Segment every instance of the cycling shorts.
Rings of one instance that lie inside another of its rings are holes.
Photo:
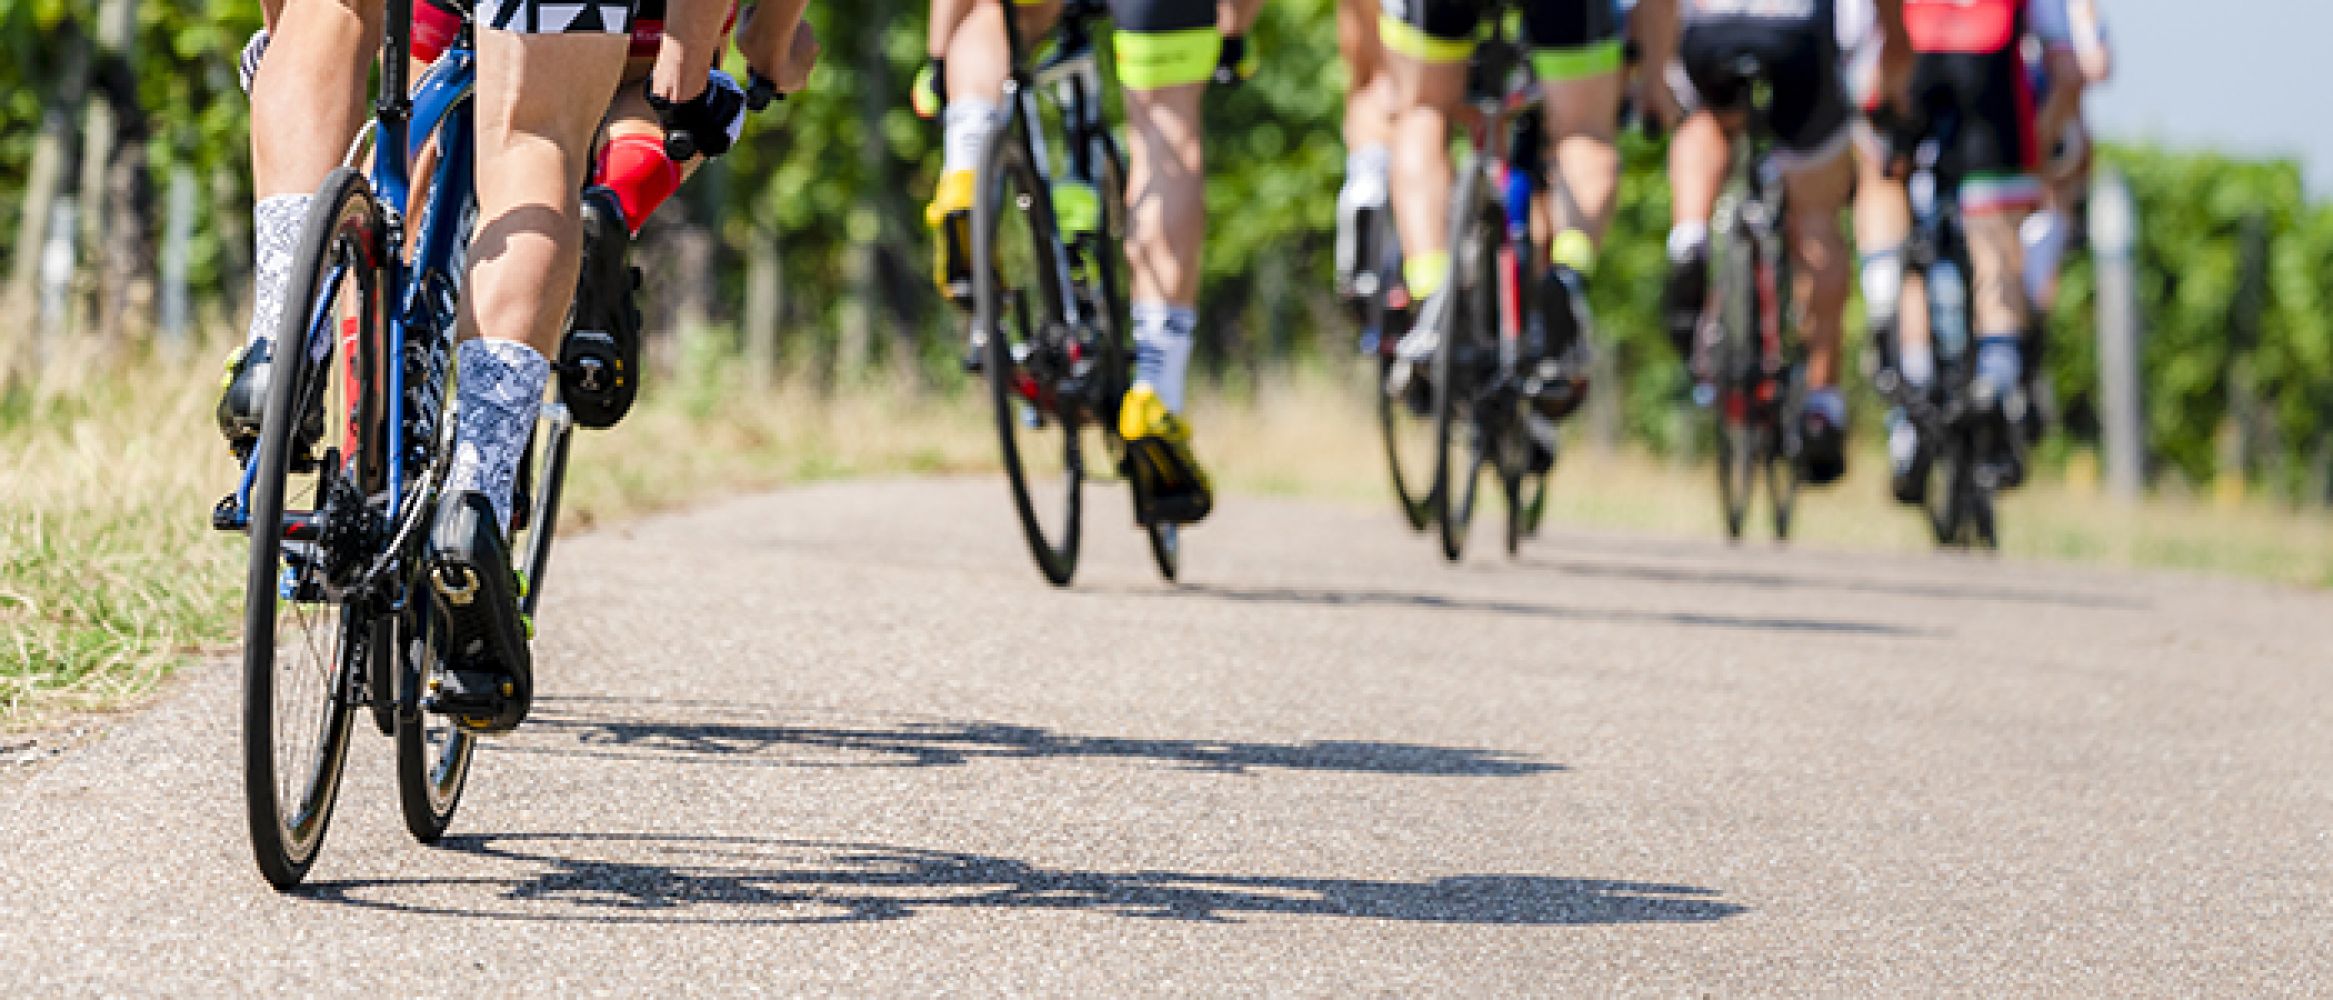
[[[434,62],[458,35],[462,19],[458,6],[461,0],[417,0],[413,8],[412,55],[423,62]],[[667,0],[639,0],[631,22],[629,59],[648,60],[655,58],[662,40]],[[735,2],[731,0],[722,32],[724,41],[735,23],[738,12]]]
[[[1776,161],[1786,169],[1822,164],[1844,152],[1850,139],[1850,117],[1836,17],[1831,0],[1706,0],[1697,7],[1688,2],[1686,26],[1678,52],[1678,63],[1667,69],[1668,82],[1686,110],[1746,108],[1754,82],[1741,74],[1743,60],[1755,60],[1772,93],[1768,117],[1777,141]]]
[[[1928,122],[1950,122],[1951,148],[1945,152],[1957,162],[1962,174],[1961,201],[1967,214],[2029,210],[2038,204],[2042,191],[2038,180],[2041,152],[2036,133],[2036,112],[2031,77],[2016,43],[1990,53],[1949,52],[1920,54],[1911,86],[1915,109]]]
[[[1213,0],[1111,0],[1112,34],[1117,76],[1120,84],[1129,89],[1146,91],[1210,82],[1220,57],[1223,39],[1217,24],[1217,9]]]
[[[1533,49],[1533,68],[1543,82],[1566,82],[1618,72],[1623,63],[1623,46],[1618,15],[1611,0],[1522,0],[1522,40]],[[1477,33],[1486,16],[1504,8],[1490,0],[1381,0],[1380,37],[1386,49],[1424,62],[1444,64],[1465,62],[1472,54]]]
[[[486,0],[479,0],[477,7],[478,26],[523,34],[585,34],[590,33],[627,34],[631,30],[636,0]]]

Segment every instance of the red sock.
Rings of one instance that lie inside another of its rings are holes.
[[[593,183],[608,187],[617,194],[624,210],[627,225],[635,235],[650,215],[674,193],[682,179],[682,168],[667,157],[660,138],[648,135],[627,135],[614,138],[606,144]]]

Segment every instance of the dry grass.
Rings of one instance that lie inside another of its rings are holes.
[[[2239,575],[2313,587],[2333,586],[2333,517],[2270,503],[2157,496],[2137,505],[2115,504],[2100,494],[2092,465],[2078,458],[2064,476],[2046,479],[2002,499],[2003,552],[2012,557]],[[1195,416],[1204,452],[1233,491],[1317,497],[1392,509],[1378,444],[1376,418],[1365,385],[1316,373],[1274,381],[1243,403],[1203,405]],[[1716,537],[1721,531],[1713,472],[1704,464],[1673,462],[1634,451],[1607,452],[1575,446],[1565,456],[1549,500],[1551,520],[1692,537]],[[1874,450],[1857,455],[1850,479],[1830,489],[1802,495],[1794,536],[1798,544],[1849,550],[1929,551],[1933,544],[1916,512],[1894,505],[1886,496],[1884,455]],[[1751,537],[1764,537],[1761,520]]]
[[[187,657],[233,643],[243,546],[207,528],[209,506],[231,486],[234,469],[210,424],[216,384],[208,363],[149,360],[92,387],[22,390],[0,402],[0,729],[28,724],[36,713],[109,708],[132,703]],[[825,395],[791,379],[755,392],[714,359],[691,376],[651,383],[640,409],[614,432],[584,432],[578,443],[564,522],[578,529],[727,492],[837,476],[901,473],[985,473],[996,467],[985,397],[974,391],[931,392],[888,382]],[[2005,543],[2011,555],[2231,573],[2314,586],[2333,585],[2333,532],[2322,517],[2266,506],[2161,500],[2122,509],[2106,503],[2077,478],[2029,488],[2004,505]],[[1204,395],[1194,408],[1202,450],[1228,492],[1303,496],[1359,506],[1390,507],[1366,388],[1315,373],[1276,379],[1236,398]],[[1565,522],[1705,537],[1718,531],[1709,472],[1644,456],[1576,449],[1559,473],[1550,516]],[[1924,550],[1929,546],[1912,514],[1882,502],[1878,455],[1867,455],[1850,482],[1802,504],[1802,544],[1851,549]]]

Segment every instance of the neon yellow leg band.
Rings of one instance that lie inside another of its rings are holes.
[[[1441,290],[1447,282],[1451,265],[1451,254],[1445,250],[1413,254],[1404,261],[1403,272],[1406,285],[1413,301],[1423,301]]]
[[[1532,53],[1531,58],[1534,70],[1542,83],[1563,83],[1616,72],[1622,67],[1624,54],[1623,44],[1618,38],[1579,48],[1540,50]]]
[[[1586,232],[1576,229],[1565,229],[1557,234],[1550,246],[1550,259],[1552,263],[1568,267],[1582,275],[1590,275],[1594,271],[1598,254],[1594,241]]]
[[[1123,86],[1135,90],[1156,90],[1211,81],[1221,51],[1222,37],[1217,28],[1206,27],[1176,31],[1154,32],[1116,31],[1113,36],[1118,76]]]
[[[1471,56],[1475,43],[1471,38],[1454,40],[1437,38],[1399,18],[1381,15],[1379,23],[1379,35],[1381,43],[1387,50],[1427,63],[1443,63],[1464,62]]]

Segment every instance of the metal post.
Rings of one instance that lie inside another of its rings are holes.
[[[196,180],[192,169],[182,164],[172,168],[168,190],[164,240],[161,263],[160,334],[166,350],[177,351],[185,349],[192,320],[189,281],[190,254],[196,213]]]
[[[2140,325],[2135,268],[2135,250],[2139,219],[2129,187],[2118,169],[2102,166],[2094,182],[2089,217],[2097,287],[2098,354],[2105,480],[2109,496],[2124,501],[2137,500],[2143,488],[2146,445],[2140,353]]]

